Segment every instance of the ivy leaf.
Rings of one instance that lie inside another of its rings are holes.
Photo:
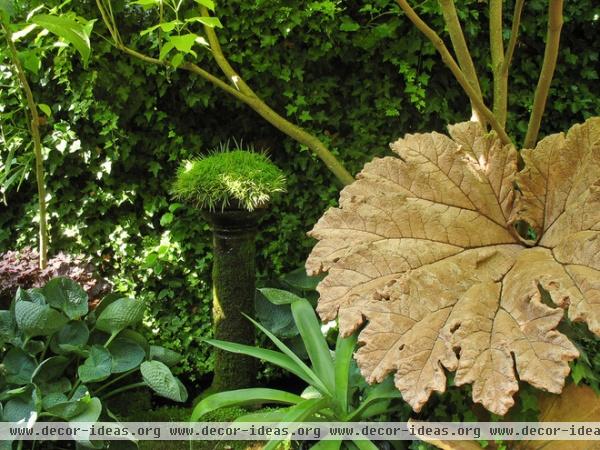
[[[340,26],[340,31],[349,32],[351,32],[356,31],[360,29],[360,25],[350,19],[345,19]]]
[[[87,64],[91,52],[90,41],[89,39],[94,21],[90,21],[83,23],[65,15],[59,16],[41,14],[33,17],[30,20],[41,27],[62,38],[73,46],[80,54],[85,64]]]
[[[319,240],[306,263],[309,273],[329,272],[319,286],[320,298],[318,311],[324,321],[338,318],[342,335],[348,335],[367,322],[358,339],[364,344],[355,355],[367,382],[380,382],[395,371],[395,385],[415,411],[421,410],[433,391],[444,392],[447,384],[445,370],[456,371],[455,385],[472,384],[472,399],[501,416],[514,404],[513,395],[518,389],[517,372],[520,380],[553,393],[560,393],[570,369],[568,363],[579,355],[574,345],[556,328],[567,308],[570,320],[585,322],[593,332],[600,335],[600,225],[600,117],[573,127],[567,135],[554,135],[542,140],[535,150],[523,150],[526,168],[518,173],[515,147],[502,145],[493,133],[484,134],[477,123],[469,122],[449,127],[451,138],[437,133],[408,135],[391,146],[398,157],[379,158],[367,164],[354,183],[342,190],[339,207],[328,210],[309,234]],[[538,233],[539,246],[518,236],[513,223],[526,220]],[[541,296],[549,292],[552,304],[545,304]]]
[[[52,111],[49,105],[41,103],[38,103],[38,106],[41,111],[48,117],[51,117],[52,113]]]

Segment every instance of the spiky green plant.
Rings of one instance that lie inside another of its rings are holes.
[[[229,151],[227,143],[218,150],[209,155],[193,160],[184,162],[178,170],[176,179],[172,189],[173,195],[177,198],[192,204],[202,209],[217,210],[223,210],[229,207],[245,209],[251,211],[265,206],[271,201],[273,194],[285,191],[285,178],[281,170],[272,163],[264,153],[255,152],[251,147],[243,148],[237,144],[235,149]]]

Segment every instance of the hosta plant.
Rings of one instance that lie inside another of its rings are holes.
[[[278,366],[295,375],[308,384],[307,388],[299,395],[280,390],[264,388],[253,388],[236,390],[214,394],[200,401],[193,411],[191,421],[201,420],[204,415],[219,408],[266,403],[283,404],[281,408],[241,416],[236,421],[271,422],[332,421],[336,422],[371,420],[393,412],[391,402],[401,396],[394,387],[391,379],[375,387],[368,387],[361,378],[352,357],[356,344],[356,337],[352,335],[345,337],[339,336],[334,351],[331,351],[321,331],[321,327],[313,308],[307,300],[290,293],[281,294],[280,290],[277,294],[280,304],[290,304],[295,324],[298,328],[310,360],[310,366],[303,362],[296,353],[260,324],[252,321],[274,344],[279,351],[214,340],[207,341],[213,345],[224,350],[254,357]],[[341,448],[341,441],[322,441],[317,446],[332,450]],[[369,441],[355,441],[360,449],[377,449],[375,445]],[[277,448],[281,441],[274,439],[265,446],[266,450]],[[274,298],[272,292],[267,294]]]
[[[472,398],[494,413],[504,415],[513,404],[519,380],[553,393],[560,393],[569,372],[569,362],[578,357],[576,346],[556,328],[565,315],[571,321],[584,322],[595,335],[600,333],[600,117],[572,127],[567,134],[549,135],[534,148],[520,151],[525,168],[518,170],[518,153],[512,145],[503,145],[494,133],[484,133],[478,123],[470,122],[449,126],[449,136],[436,133],[408,135],[391,145],[397,156],[381,158],[367,164],[354,183],[342,190],[339,207],[328,210],[309,234],[319,240],[306,263],[309,273],[329,272],[318,288],[320,295],[318,311],[323,321],[338,318],[342,335],[349,336],[364,325],[358,337],[360,348],[355,355],[362,373],[370,383],[379,382],[395,372],[395,384],[406,401],[418,412],[434,391],[443,392],[446,387],[446,370],[455,372],[455,384],[472,384]]]
[[[104,400],[135,388],[150,387],[156,394],[182,403],[187,397],[186,389],[179,380],[172,375],[169,367],[179,361],[179,355],[162,347],[148,345],[145,339],[132,329],[142,320],[144,309],[142,302],[112,294],[105,297],[94,311],[88,311],[88,294],[77,284],[68,278],[55,278],[42,287],[25,290],[19,289],[9,310],[0,310],[0,420],[9,422],[45,420],[82,421],[95,422],[102,415],[115,417],[107,410]]]

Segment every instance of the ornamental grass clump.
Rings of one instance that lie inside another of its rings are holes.
[[[265,154],[256,152],[251,149],[247,150],[238,148],[231,151],[221,150],[204,157],[184,163],[178,170],[177,177],[172,190],[175,197],[179,199],[193,204],[201,209],[207,209],[212,211],[230,209],[243,209],[251,211],[265,207],[271,200],[273,194],[285,191],[285,178],[281,170],[274,165]]]

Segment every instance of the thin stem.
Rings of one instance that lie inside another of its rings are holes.
[[[504,61],[504,45],[502,33],[503,31],[503,0],[489,0],[489,25],[490,41],[491,59],[493,78],[493,111],[495,116],[503,127],[505,126],[507,117],[507,104],[508,78],[502,73],[502,69]]]
[[[439,0],[443,15],[458,63],[469,83],[479,98],[483,103],[483,99],[480,86],[479,81],[473,61],[465,39],[455,6],[454,0]],[[479,122],[485,123],[485,119],[480,115],[471,101],[473,111]]]
[[[107,400],[107,399],[123,392],[141,387],[145,387],[148,385],[144,382],[137,382],[139,383],[135,383],[118,388],[110,392],[102,397],[103,400]]]
[[[503,64],[501,69],[502,73],[507,75],[511,64],[519,34],[520,24],[523,6],[524,6],[524,0],[516,0],[512,23],[511,33],[509,41],[504,58]]]
[[[104,345],[104,348],[107,348],[114,339],[118,336],[119,332],[115,332],[117,333],[112,333],[110,337],[108,339]]]
[[[496,119],[493,113],[485,105],[475,92],[462,71],[447,49],[443,41],[434,30],[429,27],[416,13],[405,0],[397,0],[397,2],[408,17],[413,23],[432,43],[458,82],[475,106],[476,110],[489,122],[501,141],[506,145],[512,144],[511,140],[504,129]]]
[[[550,0],[549,7],[549,16],[545,52],[541,72],[535,92],[533,106],[528,127],[527,132],[523,146],[525,148],[532,148],[536,144],[541,122],[554,73],[558,56],[561,30],[563,22],[563,0]]]
[[[108,387],[128,376],[137,371],[137,367],[120,375],[114,378],[108,382],[104,384],[97,389],[95,390],[95,394],[97,394]]]
[[[38,196],[39,218],[39,266],[42,270],[47,267],[48,242],[47,211],[46,198],[45,175],[43,161],[41,138],[39,128],[39,118],[36,103],[25,73],[20,62],[17,51],[12,40],[12,35],[6,23],[2,22],[1,26],[4,32],[10,55],[15,71],[25,95],[29,111],[31,115],[30,130],[34,146],[36,177]]]
[[[39,359],[39,361],[40,363],[44,361],[44,358],[50,345],[50,341],[48,338],[48,340],[44,342],[44,348]]]

